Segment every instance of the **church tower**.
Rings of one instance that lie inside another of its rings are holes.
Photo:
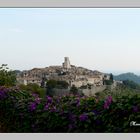
[[[64,59],[63,68],[68,69],[72,68],[71,67],[69,59],[69,57],[64,57]]]

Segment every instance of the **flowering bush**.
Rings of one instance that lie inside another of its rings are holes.
[[[112,96],[108,96],[108,97],[105,101],[104,105],[104,109],[108,109],[110,105],[112,102]]]
[[[0,87],[0,121],[4,124],[6,128],[6,132],[140,132],[140,127],[130,126],[130,122],[133,121],[140,123],[140,95],[134,95],[130,97],[128,96],[121,96],[115,99],[111,95],[107,96],[105,100],[100,100],[94,97],[89,97],[77,95],[61,96],[55,96],[53,97],[47,96],[44,98],[40,98],[37,94],[24,91],[21,90],[17,87],[8,88],[4,87]]]

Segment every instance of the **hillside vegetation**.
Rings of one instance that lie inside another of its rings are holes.
[[[126,73],[122,74],[119,75],[115,76],[114,75],[114,80],[122,80],[120,81],[128,80],[133,81],[138,84],[140,84],[140,76],[136,75],[133,73]]]
[[[23,90],[17,87],[5,88],[7,87],[0,87],[0,120],[2,130],[0,130],[2,132],[27,132],[25,133],[32,132],[41,132],[45,133],[58,132],[77,132],[81,133],[86,132],[93,132],[91,133],[98,132],[140,132],[140,127],[130,126],[131,122],[134,121],[139,122],[140,118],[140,94],[139,90],[135,90],[126,86],[122,85],[111,91],[110,90],[106,90],[103,92],[96,94],[96,97],[92,97],[81,96],[77,94],[73,94],[61,96],[52,96],[54,97],[47,96],[44,98],[40,98],[38,94],[31,92]]]

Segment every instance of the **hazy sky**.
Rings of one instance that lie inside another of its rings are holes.
[[[0,64],[6,63],[12,69],[21,69],[19,70],[30,69],[36,67],[46,67],[52,65],[61,65],[65,56],[69,56],[72,65],[81,66],[94,70],[98,70],[104,72],[134,72],[140,74],[140,8],[135,9],[133,8],[27,8],[1,8],[0,11]]]

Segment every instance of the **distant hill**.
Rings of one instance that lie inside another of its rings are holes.
[[[114,80],[120,80],[122,81],[127,80],[134,81],[135,83],[140,84],[140,76],[136,75],[133,73],[125,73],[115,76],[114,74]]]
[[[17,74],[20,74],[22,72],[19,70],[15,70],[13,71]]]

